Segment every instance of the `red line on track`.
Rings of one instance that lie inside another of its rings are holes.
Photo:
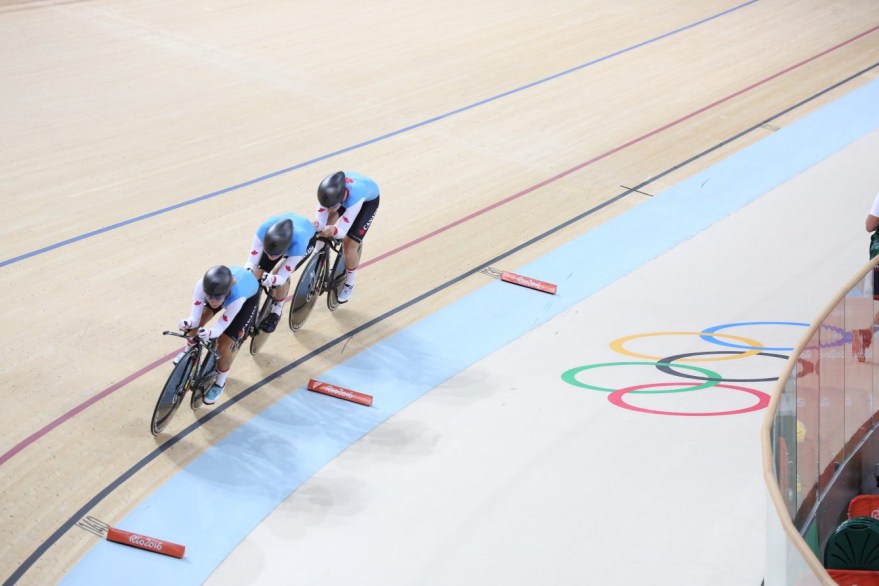
[[[522,197],[573,173],[643,141],[745,93],[765,84],[879,30],[877,25],[853,37],[714,102],[592,158],[534,185],[469,214],[459,219],[407,243],[362,263],[362,268],[385,259],[490,211]],[[107,388],[51,422],[16,445],[0,457],[0,466],[14,456],[57,427],[92,405],[172,358],[177,354],[177,350],[155,361]]]
[[[158,359],[107,388],[56,419],[15,446],[0,457],[0,466],[18,453],[55,428],[92,405],[175,356],[179,349],[163,357]]]
[[[416,244],[433,237],[454,227],[519,198],[618,152],[643,141],[700,114],[773,80],[859,39],[879,29],[878,25],[868,30],[863,32],[856,36],[740,90],[705,106],[671,122],[614,148],[508,197],[476,211],[460,219],[420,237],[413,241],[391,250],[361,264],[361,268],[398,253]]]

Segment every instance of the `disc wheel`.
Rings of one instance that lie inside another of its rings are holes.
[[[312,257],[303,269],[291,300],[288,320],[290,329],[295,332],[299,330],[304,324],[311,312],[319,295],[319,272],[321,268],[324,250]]]
[[[196,361],[196,349],[192,348],[185,353],[179,363],[175,365],[164,386],[155,406],[151,422],[151,433],[155,436],[163,431],[183,401],[184,396],[192,381],[192,374]]]

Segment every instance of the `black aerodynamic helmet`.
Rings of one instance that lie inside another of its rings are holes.
[[[232,288],[233,281],[233,277],[229,268],[223,265],[219,265],[211,268],[206,272],[203,278],[203,287],[206,295],[213,297],[227,296]]]
[[[318,188],[317,193],[319,203],[324,207],[332,207],[341,203],[346,190],[346,177],[344,171],[338,171],[322,180]]]
[[[264,250],[268,255],[275,256],[284,254],[289,249],[293,236],[293,222],[289,218],[271,225],[266,232],[263,240]]]

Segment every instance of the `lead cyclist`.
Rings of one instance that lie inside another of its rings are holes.
[[[233,349],[243,341],[250,329],[258,309],[259,284],[255,276],[243,267],[218,265],[211,268],[195,284],[190,315],[179,322],[178,327],[185,332],[197,329],[196,335],[205,342],[216,340],[219,357],[217,361],[218,376],[213,386],[205,393],[204,404],[213,405],[222,393],[234,356]],[[187,347],[173,360],[176,365],[185,353],[195,342],[191,339],[187,339]],[[205,327],[215,315],[219,315],[215,325]]]
[[[345,283],[338,296],[339,303],[346,303],[353,294],[356,273],[360,263],[362,242],[374,219],[379,205],[379,188],[375,181],[359,173],[339,171],[321,180],[317,192],[319,207],[313,224],[318,236],[343,240],[343,253],[346,269]],[[317,251],[323,246],[323,242],[318,242],[315,247]]]

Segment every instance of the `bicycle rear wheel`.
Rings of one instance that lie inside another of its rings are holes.
[[[197,358],[197,348],[192,348],[184,354],[183,358],[174,367],[165,384],[154,409],[151,422],[151,433],[155,436],[162,432],[183,401],[183,397],[188,389],[192,381],[192,374]]]
[[[302,270],[302,272],[290,303],[289,326],[292,331],[298,331],[308,318],[320,293],[321,273],[324,256],[327,250],[323,249],[313,256]]]
[[[274,301],[269,293],[263,303],[256,318],[251,335],[250,344],[250,355],[256,355],[262,347],[269,336],[269,332],[262,331],[260,327],[265,318],[269,315]]]

